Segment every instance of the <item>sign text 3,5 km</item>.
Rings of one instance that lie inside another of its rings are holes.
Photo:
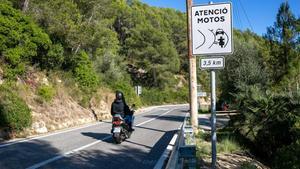
[[[200,69],[204,70],[209,69],[211,70],[216,69],[224,69],[225,65],[225,58],[221,56],[216,56],[212,57],[206,57],[200,58]]]
[[[192,9],[192,51],[193,55],[211,55],[218,54],[222,55],[227,54],[232,54],[233,50],[232,31],[232,26],[231,3],[219,3],[221,4],[216,4],[193,6]]]

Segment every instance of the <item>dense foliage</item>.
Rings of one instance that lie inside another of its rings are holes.
[[[236,108],[241,114],[232,121],[239,135],[243,136],[247,143],[255,153],[275,168],[300,168],[299,157],[295,154],[299,152],[300,130],[300,90],[299,86],[300,82],[300,44],[299,17],[297,20],[290,10],[288,3],[282,3],[278,11],[275,24],[267,29],[267,33],[264,37],[260,37],[248,31],[245,32],[235,31],[235,51],[233,55],[227,57],[227,64],[225,69],[220,75],[221,99],[231,102],[231,108]]]
[[[100,85],[108,85],[115,90],[116,82],[124,85],[123,81],[132,85],[140,85],[150,89],[158,88],[162,90],[168,90],[175,87],[178,83],[175,77],[176,74],[186,75],[187,71],[186,50],[186,33],[185,14],[171,9],[166,9],[151,7],[136,0],[129,1],[125,0],[55,0],[51,1],[41,0],[1,0],[1,14],[2,38],[0,51],[9,70],[5,70],[6,73],[11,72],[10,77],[15,77],[23,72],[27,64],[36,65],[45,70],[59,69],[71,72],[79,85],[90,95]],[[14,8],[18,8],[24,11],[17,10]],[[33,23],[33,19],[37,24]]]
[[[115,90],[123,90],[129,104],[144,105],[168,103],[173,102],[186,102],[188,94],[187,85],[184,79],[187,74],[186,45],[186,33],[185,14],[175,10],[152,7],[142,3],[138,0],[22,0],[0,0],[0,69],[4,74],[4,81],[24,80],[30,69],[46,72],[50,77],[53,72],[62,72],[61,77],[67,77],[66,84],[72,88],[71,96],[83,106],[88,107],[91,99],[98,89],[103,86]],[[37,86],[36,93],[40,101],[50,102],[55,95],[55,86],[48,85]],[[140,98],[136,95],[134,89],[135,84],[142,86],[144,91]]]
[[[0,127],[7,127],[10,129],[8,130],[20,131],[26,128],[26,127],[30,127],[32,120],[31,113],[29,108],[25,102],[13,92],[11,90],[9,87],[0,86]]]

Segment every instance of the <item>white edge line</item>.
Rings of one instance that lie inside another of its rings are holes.
[[[28,169],[35,169],[43,166],[60,159],[65,157],[70,156],[75,153],[79,151],[87,148],[101,142],[110,138],[112,136],[110,135],[100,140],[98,140],[89,144],[83,146],[73,150],[67,152],[61,155],[56,156],[47,160],[41,162],[33,165],[32,166],[25,168]],[[140,126],[156,119],[174,110],[175,109],[172,109],[162,114],[157,117],[151,119],[136,125],[136,126]],[[170,149],[171,144],[170,146],[169,144],[167,149]],[[175,136],[174,134],[173,138]]]
[[[5,147],[16,144],[26,142],[33,140],[39,139],[52,136],[55,135],[69,132],[82,129],[85,128],[86,128],[102,124],[105,122],[96,122],[92,124],[88,124],[80,127],[76,127],[72,129],[66,129],[62,131],[58,131],[53,133],[40,136],[30,138],[26,139],[19,140],[1,144],[0,147],[0,148]],[[136,115],[138,115],[138,116],[149,112],[153,110],[154,109],[159,108],[164,106],[154,106],[152,107],[151,107],[147,110],[143,110],[143,112],[142,112]],[[170,106],[172,105],[167,105]]]
[[[175,134],[172,138],[169,144],[159,159],[154,168],[155,169],[162,169],[162,166],[163,168],[164,163],[173,149],[174,146],[178,136],[178,134]]]
[[[17,141],[16,141],[5,143],[1,145],[0,144],[0,148],[16,144],[26,142],[33,140],[39,139],[52,136],[55,135],[69,132],[82,129],[85,128],[86,128],[102,124],[105,122],[94,122],[96,123],[85,125],[83,126],[70,129],[66,129],[62,131],[58,131],[53,133],[44,135],[31,138],[21,140]]]

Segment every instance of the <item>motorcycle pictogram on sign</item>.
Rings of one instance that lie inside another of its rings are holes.
[[[214,35],[214,40],[213,44],[208,48],[210,48],[214,45],[218,45],[222,48],[225,48],[227,46],[229,39],[229,37],[227,33],[225,32],[223,31],[225,30],[218,28],[220,29],[218,29],[214,32],[213,28],[212,30],[208,30]]]
[[[212,43],[213,42],[208,48],[209,49],[214,45],[218,45],[219,47],[224,48],[228,45],[229,40],[229,36],[228,35],[223,29],[220,28],[215,31],[213,29],[209,29],[209,33],[210,31],[213,35],[214,36],[210,36],[208,37],[213,37]],[[203,36],[200,38],[203,39],[203,40],[200,45],[195,48],[198,49],[202,47],[206,42],[207,38],[199,29],[198,31],[201,35],[199,36]]]

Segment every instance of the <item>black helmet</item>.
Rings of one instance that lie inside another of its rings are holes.
[[[123,98],[123,93],[119,91],[116,91],[116,99],[118,100],[122,100]]]

